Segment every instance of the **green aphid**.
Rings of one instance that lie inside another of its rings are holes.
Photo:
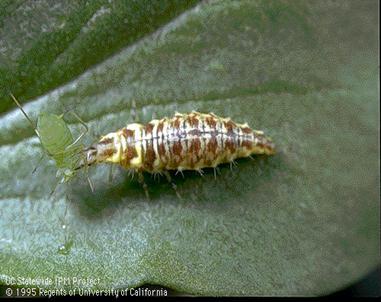
[[[73,112],[69,111],[85,128],[85,131],[80,134],[75,140],[67,124],[62,117],[65,114],[59,115],[48,113],[43,113],[39,114],[36,127],[15,97],[11,94],[12,99],[20,109],[31,125],[40,141],[45,154],[46,154],[54,160],[57,168],[57,177],[61,178],[61,183],[67,182],[75,176],[77,172],[79,163],[85,159],[84,146],[80,141],[84,135],[88,130],[88,128],[78,115]],[[93,188],[89,178],[88,178],[91,189]]]

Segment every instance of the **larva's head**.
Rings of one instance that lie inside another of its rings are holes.
[[[88,165],[105,162],[119,164],[125,168],[140,168],[142,165],[142,151],[140,146],[134,143],[134,135],[135,131],[140,131],[137,127],[141,125],[130,124],[129,126],[134,128],[133,129],[124,128],[116,132],[110,133],[104,136],[96,143],[84,150],[85,154],[85,158],[81,163],[79,168]]]
[[[95,163],[99,163],[108,161],[112,161],[112,158],[116,155],[117,157],[118,149],[118,144],[115,142],[116,138],[110,132],[110,134],[103,137],[99,140],[99,142],[94,144],[85,150],[86,160],[87,165],[91,165]]]

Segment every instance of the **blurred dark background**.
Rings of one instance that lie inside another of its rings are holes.
[[[342,298],[347,297],[377,297],[381,296],[381,266],[379,268],[370,273],[358,282],[348,287],[328,296],[332,297],[338,297]]]

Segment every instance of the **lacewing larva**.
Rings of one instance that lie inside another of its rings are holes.
[[[40,113],[37,120],[36,127],[34,124],[26,113],[21,105],[14,96],[10,94],[13,100],[26,118],[28,120],[39,139],[44,152],[45,153],[54,160],[57,168],[57,176],[62,176],[61,182],[67,182],[75,176],[76,172],[76,168],[81,161],[83,161],[83,152],[84,146],[79,142],[88,130],[88,128],[78,115],[73,112],[69,112],[85,127],[85,131],[80,134],[75,140],[72,133],[63,118],[63,115],[58,115],[50,113]],[[90,180],[89,181],[90,187],[92,188]]]
[[[246,124],[235,123],[229,118],[219,117],[212,113],[205,114],[194,111],[187,114],[176,113],[172,118],[155,119],[146,124],[133,123],[115,132],[108,133],[97,142],[85,150],[86,159],[78,168],[88,165],[103,163],[118,164],[125,168],[138,172],[139,178],[148,198],[148,192],[142,172],[164,174],[171,183],[169,170],[195,170],[201,173],[203,168],[211,167],[216,168],[219,164],[233,162],[236,158],[248,157],[252,154],[262,154],[271,155],[275,153],[275,148],[272,140],[261,131],[253,130]]]

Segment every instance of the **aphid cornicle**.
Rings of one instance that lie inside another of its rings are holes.
[[[88,129],[84,122],[73,112],[69,112],[85,127],[85,131],[74,140],[73,136],[67,124],[63,119],[63,115],[59,115],[48,113],[41,113],[38,117],[36,127],[15,97],[11,94],[13,100],[22,112],[31,125],[39,139],[46,154],[54,160],[58,169],[57,176],[62,178],[61,182],[67,182],[75,176],[77,167],[81,161],[83,161],[83,152],[84,146],[79,142]],[[92,187],[90,180],[89,182],[91,187]]]
[[[177,113],[171,118],[155,119],[145,125],[137,123],[133,123],[115,132],[108,133],[97,142],[86,150],[87,165],[99,163],[111,163],[118,164],[127,169],[131,169],[139,172],[139,179],[142,183],[148,197],[147,188],[142,177],[142,172],[164,173],[170,181],[168,170],[194,170],[201,171],[202,168],[213,167],[223,163],[233,162],[235,158],[247,157],[253,154],[265,154],[270,155],[276,153],[272,140],[261,131],[253,130],[246,124],[235,123],[229,118],[219,117],[212,113],[205,114],[194,111],[188,114]]]

